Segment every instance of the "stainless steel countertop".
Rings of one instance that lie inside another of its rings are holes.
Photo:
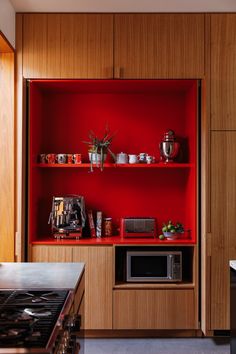
[[[28,262],[26,263],[0,263],[0,289],[62,289],[75,289],[79,283],[85,267],[84,263],[34,263]]]
[[[235,270],[236,270],[236,260],[230,260],[229,264],[231,265],[229,266]]]

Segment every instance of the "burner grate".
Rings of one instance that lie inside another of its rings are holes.
[[[37,291],[13,291],[15,292],[8,293],[0,305],[0,347],[8,347],[45,348],[57,321],[69,291],[41,292]],[[44,297],[48,299],[41,302],[32,302],[32,296],[36,298]],[[29,298],[27,294],[31,294]],[[46,296],[45,294],[51,294]]]

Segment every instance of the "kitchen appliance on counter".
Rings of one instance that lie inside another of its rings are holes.
[[[38,290],[25,289],[23,290],[0,290],[0,353],[9,354],[17,353],[54,354],[60,354],[64,353],[79,354],[83,354],[83,347],[82,332],[80,331],[81,319],[80,315],[71,313],[74,299],[73,291],[63,290],[45,290],[40,291]]]
[[[127,217],[121,219],[120,235],[125,238],[132,237],[156,237],[156,219],[152,217]]]
[[[51,225],[52,232],[55,238],[80,238],[82,234],[82,230],[85,225],[86,216],[85,209],[84,197],[77,195],[68,195],[66,196],[54,196],[52,203],[52,210],[49,217],[49,222]]]

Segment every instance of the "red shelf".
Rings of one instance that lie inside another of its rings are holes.
[[[98,238],[82,238],[78,240],[72,239],[54,239],[52,235],[51,237],[44,237],[35,241],[31,243],[34,245],[102,245],[158,245],[162,246],[171,245],[194,245],[195,243],[192,239],[187,239],[168,240],[160,240],[157,238],[122,238],[119,236],[106,237]]]
[[[167,164],[163,163],[147,164],[122,164],[108,163],[104,163],[104,168],[143,168],[149,168],[147,169],[154,168],[164,168],[166,169],[171,168],[169,169],[176,168],[190,168],[194,166],[193,164],[185,163],[171,163]],[[90,163],[74,164],[58,164],[54,163],[56,164],[35,164],[34,166],[42,168],[90,168]],[[97,167],[96,164],[93,164],[93,168]]]
[[[127,244],[189,245],[197,243],[197,204],[197,177],[198,173],[197,150],[198,119],[197,114],[197,80],[31,80],[29,102],[29,159],[28,218],[29,242],[33,244],[93,244],[100,245]],[[158,234],[161,233],[162,224],[170,219],[174,222],[180,221],[186,229],[191,229],[191,239],[177,240],[173,241],[154,239],[122,239],[116,237],[97,239],[65,240],[55,240],[50,234],[50,226],[48,222],[53,196],[61,196],[70,194],[84,195],[86,210],[103,211],[103,218],[112,217],[113,230],[118,230],[121,218],[129,216],[151,216],[157,219]],[[103,136],[107,123],[112,133],[116,132],[111,147],[113,153],[125,152],[130,155],[144,152],[156,157],[156,161],[160,160],[159,144],[166,129],[173,129],[180,144],[180,150],[175,162],[167,164],[160,162],[153,164],[115,164],[109,155],[103,171],[93,163],[94,173],[89,173],[91,165],[88,161],[88,146],[82,142],[88,139],[88,133],[91,129],[99,136]],[[45,153],[59,153],[76,152],[81,153],[84,164],[37,164],[37,155]]]

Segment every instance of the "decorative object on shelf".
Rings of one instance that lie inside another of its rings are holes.
[[[67,162],[68,164],[72,164],[73,162],[73,154],[67,154]]]
[[[128,162],[128,155],[126,153],[120,152],[122,153],[118,153],[116,156],[116,163],[119,164],[127,164]]]
[[[96,237],[96,233],[94,221],[93,214],[92,210],[88,210],[88,219],[90,231],[90,234],[92,238]]]
[[[56,154],[56,162],[59,164],[65,164],[67,160],[67,155],[63,153],[59,153],[61,154]]]
[[[46,154],[46,160],[48,164],[52,164],[56,162],[56,154],[54,153],[48,153],[50,154]]]
[[[104,221],[104,232],[105,236],[109,237],[112,236],[112,218],[105,218]]]
[[[96,227],[96,237],[101,238],[102,236],[102,211],[97,211]]]
[[[89,145],[89,151],[88,149],[90,164],[90,170],[92,173],[93,169],[93,164],[96,164],[97,167],[101,167],[100,168],[102,172],[104,165],[105,158],[106,160],[107,153],[110,153],[115,162],[116,158],[115,156],[109,147],[115,134],[111,134],[108,127],[106,127],[104,135],[101,139],[96,136],[95,134],[91,129],[89,132],[89,141],[82,141],[85,143]]]
[[[146,157],[147,157],[147,153],[140,153],[138,156],[140,164],[141,163],[146,163],[147,162]]]
[[[72,155],[72,160],[74,164],[81,164],[82,160],[81,159],[81,154],[77,153],[76,153]]]
[[[135,154],[130,154],[128,155],[129,159],[129,164],[134,164],[138,163],[138,156]]]
[[[43,153],[39,155],[38,160],[39,162],[45,164],[47,162],[46,158],[46,154]]]
[[[165,132],[164,137],[159,146],[160,150],[161,157],[163,158],[165,163],[172,163],[179,153],[180,145],[179,143],[174,140],[176,140],[174,131],[172,130],[167,130],[169,131]]]
[[[163,226],[162,231],[165,238],[173,240],[174,239],[180,238],[184,232],[184,228],[182,224],[178,222],[177,222],[175,226],[170,219],[167,224],[163,223]],[[160,239],[160,236],[159,237]]]
[[[148,155],[147,154],[146,159],[147,164],[150,164],[155,163],[155,157],[153,156]]]
[[[55,238],[80,238],[82,234],[82,230],[85,225],[86,216],[85,211],[85,205],[83,196],[75,195],[70,195],[66,196],[54,196],[52,203],[52,209],[50,214],[48,223],[51,223],[52,232]]]

